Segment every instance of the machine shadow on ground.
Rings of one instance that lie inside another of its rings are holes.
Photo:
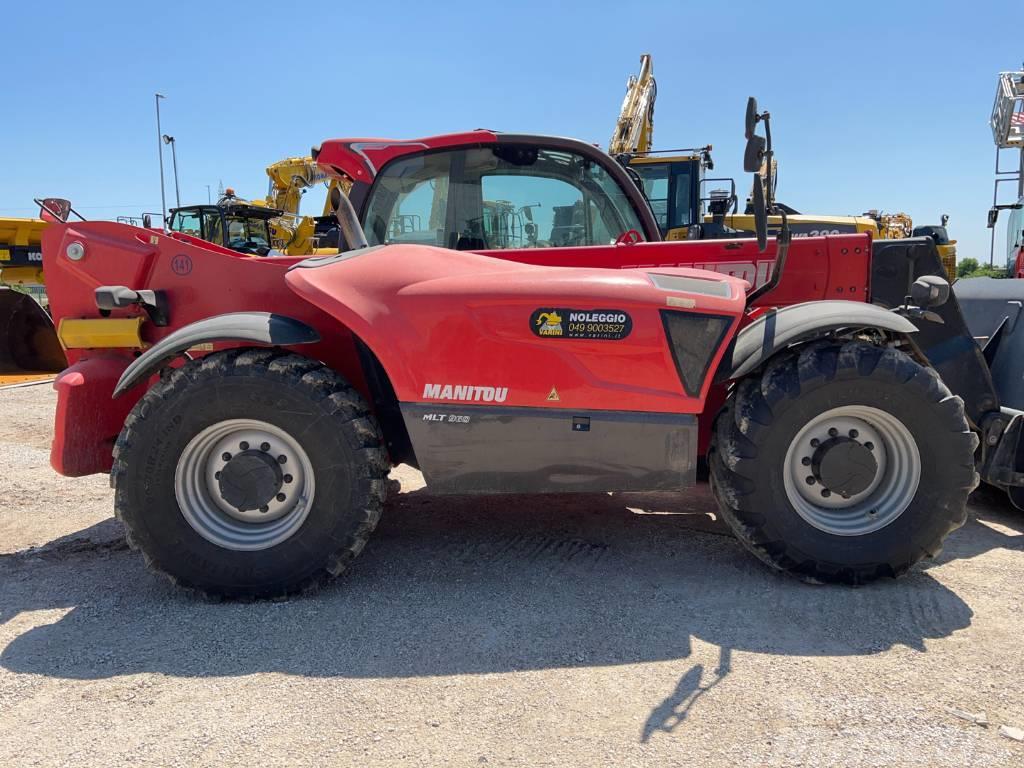
[[[70,679],[98,679],[148,672],[184,677],[217,677],[269,672],[318,677],[402,677],[489,673],[687,659],[694,638],[720,648],[719,665],[706,676],[712,685],[729,673],[733,651],[799,656],[875,654],[901,644],[925,652],[928,639],[942,638],[971,625],[972,609],[923,568],[900,580],[857,589],[809,586],[767,571],[718,526],[706,489],[684,498],[654,494],[626,496],[438,498],[418,490],[390,502],[380,527],[350,572],[336,584],[316,594],[284,602],[212,603],[183,593],[145,571],[140,557],[120,544],[118,525],[112,520],[32,552],[0,557],[0,665],[8,671]],[[1024,548],[1024,518],[998,510],[986,513],[1017,535],[1005,535],[974,519],[952,539],[943,558],[972,557],[992,547]],[[651,715],[643,735],[675,727],[707,686],[702,669],[694,669]],[[11,634],[19,615],[35,611],[65,611],[58,619]]]

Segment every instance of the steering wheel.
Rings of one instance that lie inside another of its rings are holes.
[[[229,241],[228,247],[239,252],[255,255],[266,255],[264,254],[259,254],[260,244],[255,241],[249,240],[244,240],[240,238]]]
[[[635,229],[629,229],[618,236],[615,241],[615,245],[632,245],[643,241],[643,237],[640,232]]]

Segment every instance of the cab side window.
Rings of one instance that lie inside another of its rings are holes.
[[[367,207],[364,227],[370,245],[400,243],[412,243],[439,246],[446,245],[446,223],[451,153],[443,152],[398,160],[388,165],[375,182]]]
[[[583,192],[563,180],[548,177],[513,174],[492,174],[481,177],[482,204],[479,218],[465,218],[465,232],[481,239],[480,248],[497,249],[583,245],[587,240],[585,223],[583,219]]]
[[[632,166],[641,178],[644,193],[650,204],[660,229],[664,230],[669,228],[668,216],[669,208],[669,174],[670,170],[668,164],[648,164],[644,163]]]
[[[419,243],[461,250],[487,250],[608,245],[628,229],[642,230],[642,225],[626,194],[600,164],[570,151],[500,145],[436,152],[395,160],[379,172],[366,205],[365,226],[370,244]]]
[[[199,213],[192,211],[176,211],[173,218],[171,229],[197,238],[202,238],[202,233]]]
[[[223,245],[225,241],[220,213],[214,212],[207,212],[204,216],[205,237],[208,241]]]

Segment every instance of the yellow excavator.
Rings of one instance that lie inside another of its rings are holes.
[[[333,221],[330,203],[330,190],[339,185],[343,193],[348,194],[348,186],[329,176],[320,169],[310,156],[284,158],[266,167],[266,171],[269,181],[269,189],[265,201],[250,201],[254,205],[261,205],[281,211],[282,215],[270,221],[271,233],[274,247],[290,255],[309,255],[321,252],[331,252],[331,248],[318,248],[317,223],[326,219]],[[326,185],[327,193],[321,217],[304,216],[300,215],[301,200],[307,190],[320,184]]]
[[[707,178],[704,172],[713,170],[712,145],[687,149],[653,150],[654,113],[657,91],[651,55],[642,54],[638,74],[629,77],[619,117],[609,144],[609,152],[626,165],[634,179],[647,196],[664,238],[670,240],[734,237],[744,232],[754,233],[753,213],[739,213],[735,181],[729,178]],[[793,237],[860,232],[869,232],[875,239],[930,235],[935,240],[948,275],[955,277],[956,241],[949,238],[945,225],[948,218],[944,216],[941,225],[915,227],[906,213],[889,214],[873,210],[858,216],[832,216],[804,214],[778,203],[786,211],[789,228]],[[769,232],[774,233],[781,225],[781,216],[769,217]],[[773,166],[770,173],[759,174],[762,179],[777,179],[777,168]]]
[[[634,179],[646,194],[664,238],[670,240],[688,239],[690,227],[698,223],[702,207],[700,200],[705,181],[705,171],[713,169],[712,146],[671,150],[653,150],[654,111],[658,87],[653,74],[653,62],[650,54],[642,54],[639,74],[629,76],[626,92],[608,149],[609,153],[626,165]]]

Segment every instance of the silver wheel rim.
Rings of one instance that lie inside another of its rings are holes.
[[[891,414],[869,406],[851,405],[833,409],[818,415],[805,425],[791,442],[784,459],[783,472],[785,489],[789,502],[800,516],[814,527],[831,534],[843,536],[860,536],[879,530],[895,521],[907,508],[916,494],[921,477],[921,458],[916,442],[906,424]],[[846,497],[832,492],[816,477],[809,463],[819,446],[837,436],[851,439],[868,448],[876,463],[873,477],[867,487]]]
[[[199,432],[182,451],[175,471],[175,495],[181,513],[192,528],[204,538],[222,548],[239,551],[254,551],[270,548],[290,538],[302,525],[308,515],[314,496],[314,474],[311,462],[298,441],[282,429],[263,421],[244,419],[233,419],[216,423]],[[278,492],[262,508],[240,509],[231,505],[221,492],[220,473],[238,451],[263,452],[280,466],[281,481]]]

